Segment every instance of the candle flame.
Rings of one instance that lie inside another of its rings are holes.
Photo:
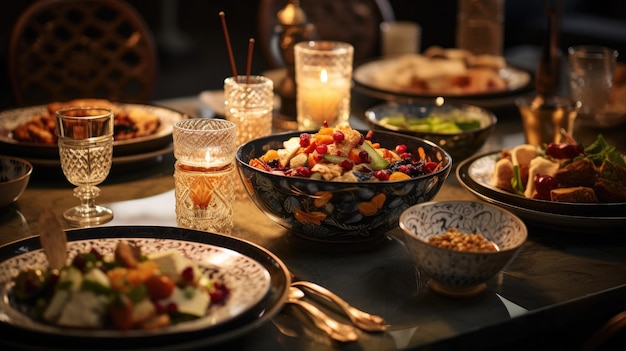
[[[326,83],[328,80],[328,75],[326,69],[322,69],[320,75],[320,80],[322,83]]]

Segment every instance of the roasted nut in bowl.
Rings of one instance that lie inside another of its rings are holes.
[[[497,123],[497,119],[494,114],[480,107],[468,105],[438,104],[413,102],[415,103],[387,103],[368,109],[365,114],[368,121],[374,128],[402,133],[431,141],[445,149],[452,156],[453,161],[457,163],[477,152],[484,144]]]
[[[398,226],[398,219],[403,211],[413,205],[430,200],[435,196],[450,173],[451,165],[451,158],[444,150],[430,142],[417,138],[396,133],[375,131],[372,140],[380,143],[381,147],[393,149],[397,145],[403,145],[416,152],[420,147],[424,152],[426,157],[437,162],[438,167],[430,173],[399,180],[336,181],[285,175],[281,172],[269,172],[250,165],[250,161],[265,155],[268,150],[276,150],[283,147],[285,141],[304,135],[317,133],[288,132],[255,139],[241,146],[237,152],[237,163],[240,176],[251,199],[268,218],[291,231],[295,235],[308,239],[325,242],[342,243],[364,242],[384,237],[384,233]],[[365,136],[367,131],[355,131]]]
[[[14,157],[4,156],[0,156],[0,207],[8,206],[14,202],[19,198],[27,186],[33,169],[32,165],[26,160]]]
[[[418,268],[430,277],[429,286],[436,292],[453,296],[475,295],[485,289],[487,281],[494,277],[514,259],[527,238],[527,229],[523,221],[510,212],[490,204],[471,201],[443,201],[441,202],[428,202],[409,207],[400,217],[400,226],[403,231],[406,245]],[[429,243],[430,238],[443,234],[453,228],[464,234],[480,234],[498,247],[496,251],[469,251],[445,248]]]

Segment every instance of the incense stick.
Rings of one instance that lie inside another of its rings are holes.
[[[225,14],[222,10],[219,14],[222,24],[224,34],[227,47],[232,73],[235,78],[237,77],[237,71],[234,59],[234,57],[230,41],[228,30],[226,23]]]
[[[247,62],[246,75],[246,84],[248,84],[251,70],[253,51],[255,40],[252,38],[249,39],[248,52]]]

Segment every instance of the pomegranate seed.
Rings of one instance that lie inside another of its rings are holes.
[[[326,128],[329,126],[327,121],[324,121],[323,123],[323,127]]]
[[[375,177],[380,180],[388,180],[389,178],[389,174],[383,170],[378,170],[374,172],[374,177]]]
[[[362,163],[370,163],[371,161],[371,159],[369,155],[366,151],[363,150],[359,152],[359,155],[358,155],[361,162]]]
[[[97,260],[101,260],[103,256],[97,249],[92,247],[89,252],[96,257]]]
[[[302,133],[300,136],[300,146],[303,147],[307,147],[310,143],[311,136],[307,133]]]
[[[344,169],[346,170],[350,170],[352,169],[354,164],[352,160],[348,159],[344,159],[344,160],[340,162],[340,166]]]
[[[178,307],[176,303],[172,302],[171,302],[166,305],[165,310],[169,313],[174,313],[178,312]]]
[[[423,170],[427,173],[431,173],[437,168],[438,164],[435,162],[426,162],[423,167]]]
[[[365,138],[361,133],[360,138],[360,139],[358,143],[360,145],[362,145],[364,143],[365,139]]]
[[[323,155],[322,155],[318,153],[319,154],[315,154],[314,157],[315,161],[319,161],[323,159]]]
[[[167,312],[166,307],[161,303],[157,301],[153,301],[153,305],[155,306],[155,311],[156,309],[157,314],[162,314]]]
[[[87,262],[83,256],[79,254],[77,255],[76,255],[72,261],[72,265],[76,268],[80,270],[83,270],[85,267],[87,263]]]
[[[321,144],[316,147],[316,151],[320,154],[324,154],[327,153],[328,149],[327,145],[325,144]]]
[[[188,266],[182,272],[181,276],[183,279],[184,280],[188,282],[192,282],[194,280],[194,276],[195,274],[193,268],[194,267]]]
[[[399,156],[403,159],[411,158],[412,157],[411,153],[406,152],[404,153],[403,153]]]
[[[333,140],[337,143],[341,143],[345,138],[345,136],[343,132],[339,131],[335,131],[333,134]]]
[[[298,167],[297,168],[297,174],[303,177],[310,177],[312,172],[311,171],[308,167],[302,166]]]
[[[400,144],[396,146],[395,151],[399,154],[403,154],[407,152],[407,146],[403,144]]]

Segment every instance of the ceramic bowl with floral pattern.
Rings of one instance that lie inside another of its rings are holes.
[[[20,158],[5,156],[0,156],[0,207],[7,206],[16,201],[21,195],[26,188],[29,182],[33,167],[28,161]]]
[[[495,276],[513,260],[527,239],[527,229],[522,220],[509,211],[487,203],[471,201],[442,201],[438,202],[428,202],[409,207],[400,217],[400,226],[404,233],[406,245],[418,268],[430,278],[429,284],[435,291],[450,295],[464,295],[477,293],[485,289],[485,283]],[[444,233],[453,228],[464,234],[480,234],[486,239],[497,245],[498,251],[470,252],[444,248],[429,243],[429,238]]]
[[[381,238],[387,231],[398,227],[398,219],[403,211],[413,205],[431,200],[437,194],[451,170],[451,157],[440,147],[428,141],[414,137],[385,131],[375,131],[372,140],[380,143],[382,147],[393,149],[396,145],[405,144],[409,150],[423,149],[428,158],[442,162],[440,169],[432,173],[404,180],[348,182],[330,181],[282,175],[264,171],[249,165],[251,159],[262,156],[268,149],[281,149],[284,141],[299,135],[303,132],[287,132],[259,138],[246,143],[239,147],[236,155],[239,174],[251,199],[268,218],[290,230],[292,234],[305,238],[325,242],[363,242]],[[360,131],[365,135],[368,131]]]

